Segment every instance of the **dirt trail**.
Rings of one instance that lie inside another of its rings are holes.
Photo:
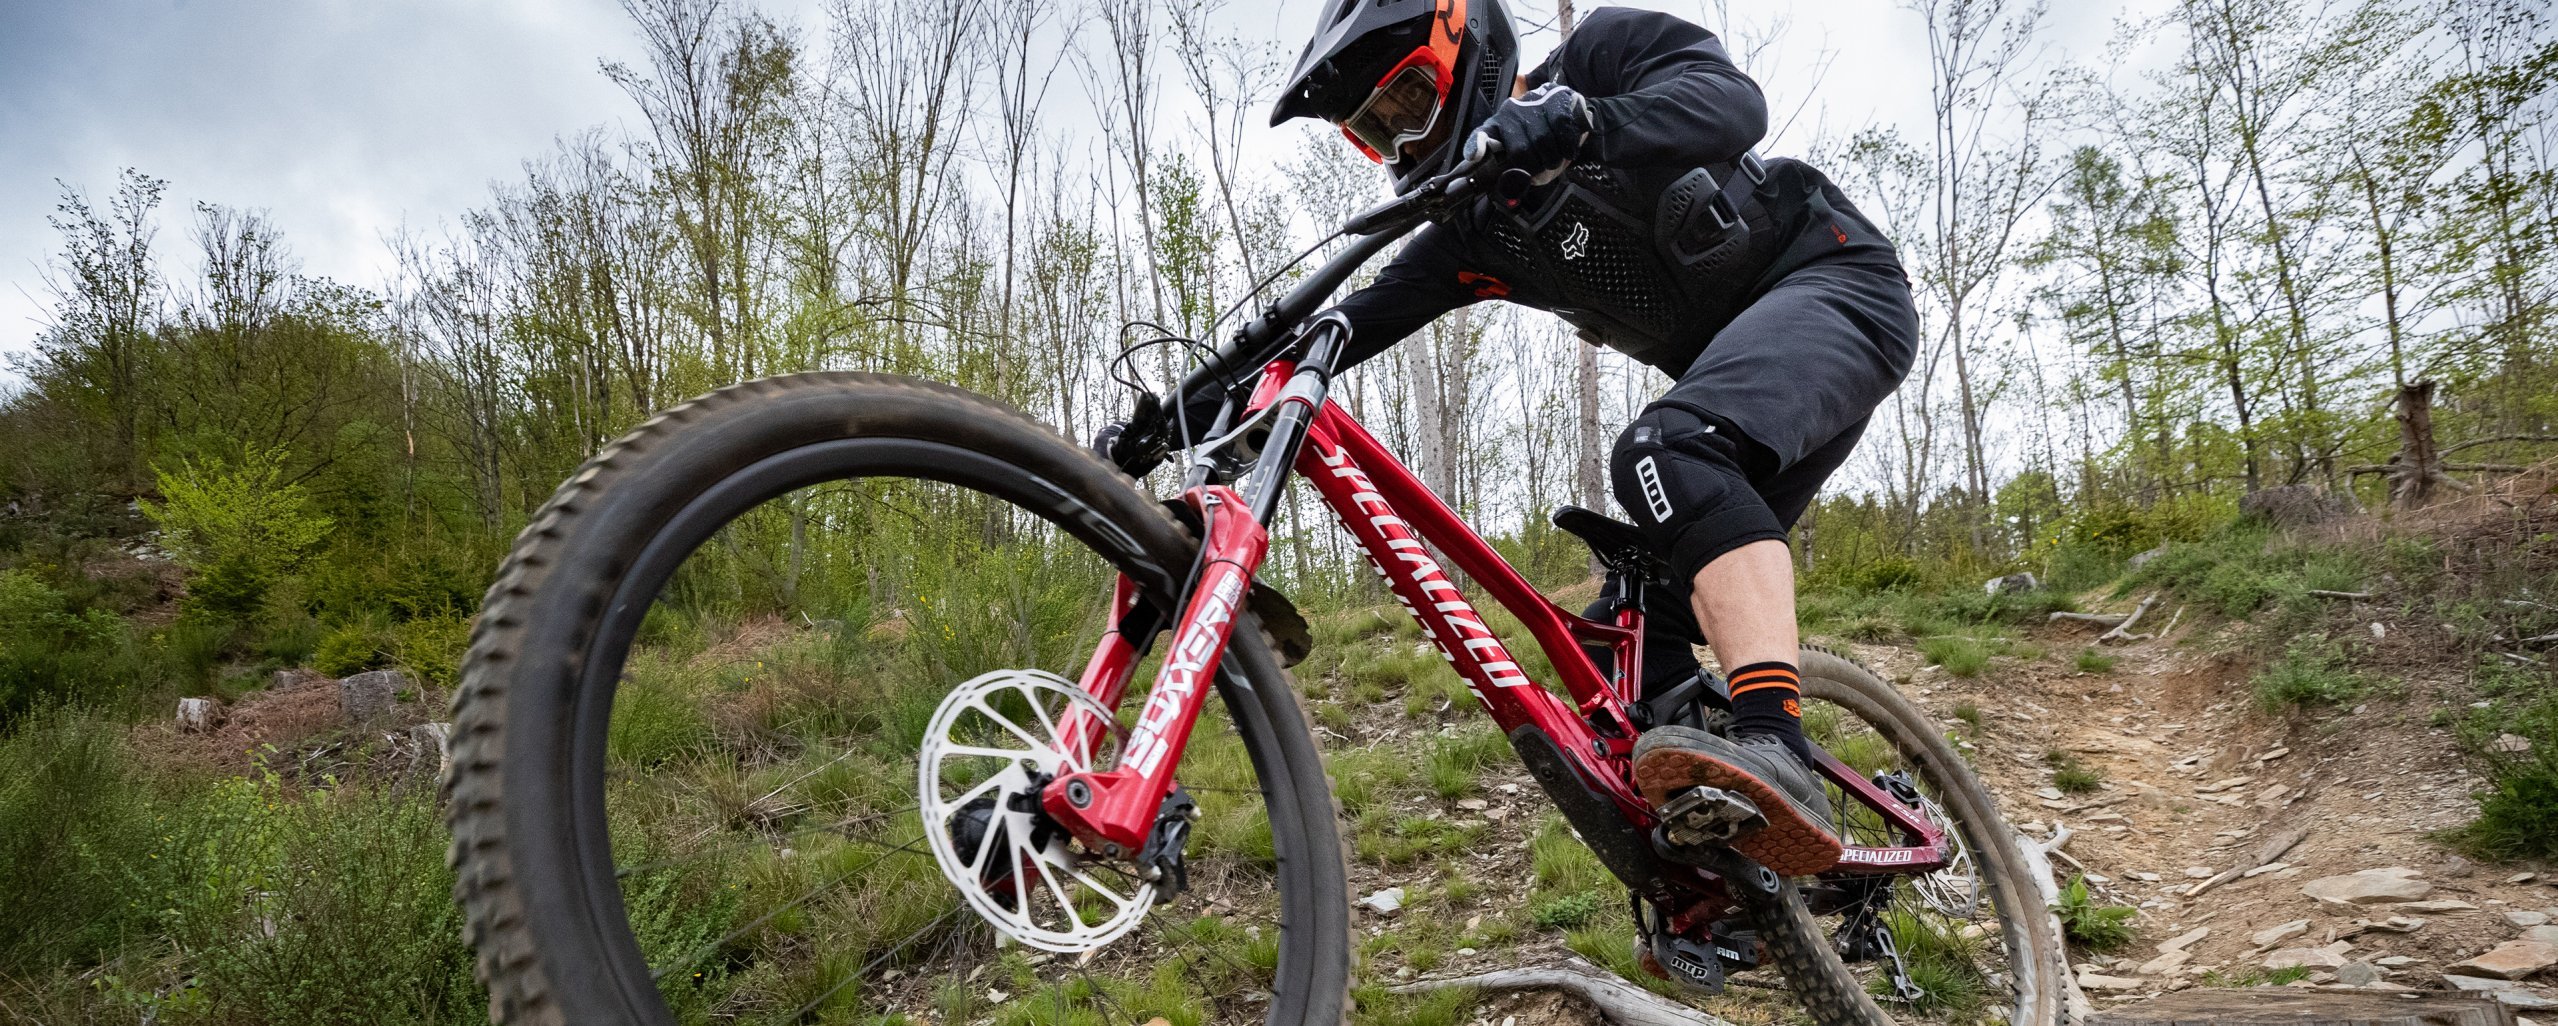
[[[1959,705],[1978,709],[1975,764],[2016,826],[2038,840],[2068,829],[2058,869],[2084,872],[2098,896],[2140,908],[2137,942],[2113,956],[2082,956],[2081,970],[2137,985],[2091,994],[2101,1002],[2193,986],[2262,980],[2270,959],[2308,966],[2307,985],[2359,980],[2375,969],[2379,987],[2443,988],[2445,968],[2558,918],[2558,875],[2530,866],[2479,867],[2426,839],[2430,833],[2467,822],[2480,781],[2462,761],[2450,729],[2430,725],[2434,710],[2462,708],[2471,698],[2457,680],[2427,679],[2423,670],[2350,710],[2270,715],[2252,709],[2246,666],[2224,655],[2245,625],[2185,629],[2171,637],[2108,649],[2118,660],[2108,673],[2079,672],[2068,658],[2098,634],[2058,626],[2033,633],[2052,655],[2032,660],[2001,658],[1974,679],[1955,679],[1902,647],[1857,646],[1857,655],[1916,698],[1941,724],[1956,725]],[[2412,869],[2424,885],[2401,888],[2414,902],[2350,905],[2312,899],[2302,888],[2317,879],[2383,868]],[[2104,776],[2093,793],[2066,795],[2054,787],[2047,752],[2064,750]],[[2425,625],[2398,624],[2373,611],[2383,649],[2422,645]],[[2547,987],[2526,987],[2508,999],[2527,1008],[2558,999]],[[2204,930],[2175,954],[2159,945]]]

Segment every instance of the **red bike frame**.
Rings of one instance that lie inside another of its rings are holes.
[[[1570,758],[1581,777],[1640,829],[1650,831],[1658,819],[1631,782],[1631,752],[1637,732],[1626,708],[1640,690],[1642,613],[1625,608],[1608,624],[1571,614],[1539,593],[1348,413],[1326,400],[1316,413],[1295,462],[1411,615],[1507,735],[1532,725]],[[1241,496],[1223,486],[1207,486],[1182,496],[1204,524],[1205,551],[1157,681],[1125,743],[1117,769],[1062,777],[1043,792],[1044,809],[1086,845],[1110,855],[1140,851],[1175,784],[1173,773],[1206,697],[1204,683],[1231,636],[1233,619],[1268,549],[1268,535]],[[1854,803],[1868,806],[1915,844],[1896,847],[1849,846],[1836,872],[1920,873],[1944,867],[1948,856],[1942,832],[1932,821],[1824,751],[1816,768]],[[1124,578],[1115,589],[1112,624],[1084,671],[1081,685],[1107,707],[1117,709],[1141,653],[1140,642],[1117,633],[1138,595]],[[1493,602],[1516,617],[1555,670],[1563,694],[1530,677],[1433,555],[1441,552]],[[1308,398],[1286,391],[1296,366],[1281,360],[1266,367],[1247,410]],[[1588,651],[1597,646],[1612,652],[1616,674],[1603,675]],[[1097,744],[1104,725],[1086,723],[1067,733]],[[1714,878],[1700,870],[1695,884],[1710,888]]]

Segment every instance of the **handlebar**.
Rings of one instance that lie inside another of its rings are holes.
[[[1502,148],[1486,136],[1473,138],[1458,164],[1399,195],[1347,220],[1338,234],[1357,236],[1348,246],[1259,313],[1185,375],[1168,401],[1177,405],[1193,395],[1232,382],[1276,357],[1276,347],[1301,323],[1316,312],[1346,280],[1375,255],[1421,223],[1486,192],[1506,206],[1518,203],[1534,185],[1531,173],[1515,167],[1492,173]],[[1141,401],[1107,455],[1129,473],[1141,475],[1175,443],[1164,429],[1172,414],[1165,404]]]

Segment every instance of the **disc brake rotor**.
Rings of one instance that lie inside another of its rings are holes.
[[[1922,794],[1918,796],[1918,810],[1939,828],[1950,850],[1945,867],[1910,880],[1914,891],[1929,908],[1942,916],[1968,922],[1978,910],[1981,888],[1978,868],[1959,828],[1933,798]]]
[[[1005,938],[1045,951],[1078,954],[1102,947],[1136,927],[1153,903],[1155,884],[1138,880],[1117,864],[1087,857],[1038,810],[1041,788],[1060,775],[1108,768],[1115,758],[1119,729],[1112,712],[1068,680],[1039,670],[997,670],[963,683],[947,695],[930,721],[919,752],[920,814],[937,866],[977,914]],[[1102,725],[1100,730],[1073,729],[1076,723]]]

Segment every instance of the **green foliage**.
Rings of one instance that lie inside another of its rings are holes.
[[[2104,779],[2102,773],[2086,765],[2073,753],[2060,749],[2052,749],[2045,753],[2044,762],[2053,772],[2053,785],[2063,792],[2073,794],[2087,794],[2101,789]]]
[[[617,691],[613,704],[607,744],[607,756],[614,762],[636,768],[656,766],[705,749],[712,741],[712,728],[694,696],[701,676],[675,667],[660,665],[643,668],[635,667]]]
[[[1602,893],[1592,891],[1580,891],[1533,900],[1529,908],[1531,920],[1539,928],[1553,930],[1569,930],[1585,926],[1597,918],[1610,904]]]
[[[1974,677],[1987,667],[1994,653],[1991,645],[1978,638],[1959,635],[1944,635],[1920,639],[1918,646],[1922,655],[1928,663],[1941,666],[1949,673],[1957,677]]]
[[[2320,634],[2293,639],[2278,660],[2258,671],[2249,682],[2258,707],[2270,712],[2295,707],[2348,704],[2372,689],[2370,677],[2352,667],[2337,644]]]
[[[390,658],[389,632],[374,622],[355,621],[339,625],[323,635],[311,654],[312,667],[324,674],[340,677],[388,665]]]
[[[0,725],[41,701],[70,697],[94,700],[109,697],[154,675],[149,659],[134,643],[122,618],[99,608],[76,608],[67,595],[27,569],[0,569]]]
[[[2449,833],[2447,839],[2474,856],[2502,861],[2558,859],[2558,693],[2544,692],[2509,711],[2501,704],[2469,719],[2462,727],[2463,740],[2486,780],[2486,788],[2477,795],[2479,810],[2476,820]],[[2505,735],[2523,738],[2528,747],[2514,746]]]
[[[1432,740],[1426,762],[1426,774],[1433,792],[1443,799],[1458,799],[1474,789],[1476,779],[1486,767],[1510,760],[1513,751],[1505,737],[1495,730],[1473,730]]]
[[[1981,941],[1964,937],[1956,922],[1927,910],[1924,906],[1905,899],[1882,912],[1883,925],[1890,931],[1911,980],[1925,993],[1913,1009],[1921,1012],[1950,1014],[1958,1021],[1982,1011],[1994,990],[1983,964],[1986,953]],[[1896,994],[1888,978],[1878,974],[1868,987],[1879,998]]]
[[[49,962],[88,963],[111,951],[125,935],[146,929],[155,911],[152,903],[129,891],[143,884],[155,889],[177,884],[172,872],[147,856],[158,849],[152,835],[153,800],[139,788],[119,725],[83,710],[48,706],[31,712],[0,740],[0,908],[9,909],[10,927],[0,931],[0,974],[23,976],[44,969]]]
[[[282,450],[249,448],[233,462],[204,465],[185,460],[176,471],[154,471],[163,501],[143,503],[141,509],[162,531],[161,545],[191,572],[189,599],[208,611],[231,616],[247,615],[282,578],[300,569],[333,528],[333,519],[312,509],[309,494],[300,483],[287,480]]]
[[[2351,591],[2363,589],[2371,578],[2373,552],[2357,546],[2324,545],[2276,537],[2257,525],[2235,524],[2199,541],[2175,544],[2125,579],[2117,594],[2126,594],[2143,587],[2164,585],[2226,616],[2245,619],[2270,604],[2284,617],[2276,627],[2297,627],[2324,611],[2309,590]]]
[[[2073,657],[2073,665],[2079,672],[2097,674],[2111,672],[2119,661],[2117,656],[2094,648],[2083,648]]]
[[[2060,902],[2055,911],[2061,922],[2067,939],[2090,951],[2103,952],[2117,950],[2128,945],[2134,936],[2129,923],[2139,914],[2136,908],[2101,904],[2093,898],[2083,877],[2074,876],[2062,892]]]

